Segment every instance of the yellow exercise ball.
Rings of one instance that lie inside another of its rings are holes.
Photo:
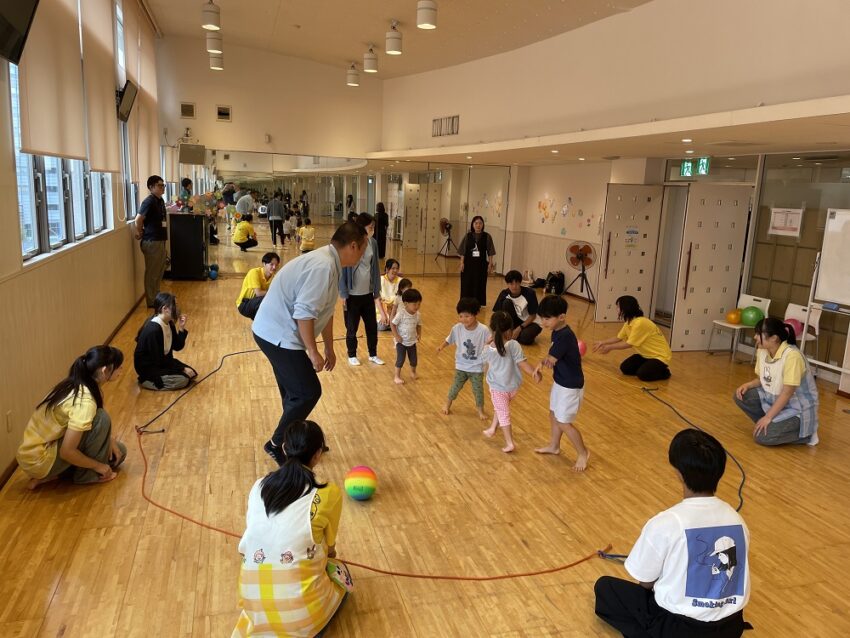
[[[741,323],[741,316],[742,312],[740,308],[737,308],[726,313],[726,321],[731,324],[736,324],[736,325]]]

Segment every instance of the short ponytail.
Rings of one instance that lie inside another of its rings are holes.
[[[46,411],[52,409],[71,396],[73,401],[77,400],[80,390],[84,386],[88,389],[95,401],[97,408],[103,408],[103,401],[98,382],[95,377],[96,371],[101,368],[105,367],[115,370],[123,364],[123,353],[117,348],[109,346],[96,346],[91,348],[83,355],[75,359],[70,368],[67,377],[58,383],[37,407],[45,406]]]
[[[764,337],[769,337],[776,336],[782,342],[786,342],[790,345],[795,346],[797,345],[796,333],[792,326],[782,320],[772,317],[766,317],[757,323],[754,330],[759,333]]]
[[[284,444],[285,462],[279,469],[267,475],[261,482],[261,497],[264,503],[267,516],[272,516],[282,511],[314,488],[321,488],[327,485],[318,482],[308,465],[318,451],[323,449],[325,445],[324,435],[319,425],[312,421],[305,420],[292,422],[287,429]]]

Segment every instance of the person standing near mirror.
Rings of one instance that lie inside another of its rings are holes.
[[[495,267],[495,247],[491,235],[484,231],[484,219],[477,215],[472,219],[470,230],[463,238],[458,248],[458,254],[460,258],[460,277],[461,281],[460,298],[471,297],[477,299],[482,306],[486,306],[486,296],[487,278],[493,271]]]

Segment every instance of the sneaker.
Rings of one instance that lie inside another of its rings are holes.
[[[819,443],[819,438],[816,430],[811,436],[809,440],[806,444],[807,445],[811,447],[817,446]]]
[[[360,366],[361,364],[359,360],[355,357],[349,357],[348,360],[349,365],[354,366]]]
[[[267,441],[263,447],[264,451],[280,466],[285,462],[285,456],[281,447],[275,446],[271,441]]]
[[[384,361],[377,356],[369,356],[369,361],[377,365],[384,365],[385,363]]]

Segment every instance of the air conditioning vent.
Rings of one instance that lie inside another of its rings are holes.
[[[455,116],[450,116],[432,119],[432,137],[456,135],[459,133],[459,115],[453,115]]]
[[[195,103],[180,103],[180,117],[186,119],[195,119]]]

